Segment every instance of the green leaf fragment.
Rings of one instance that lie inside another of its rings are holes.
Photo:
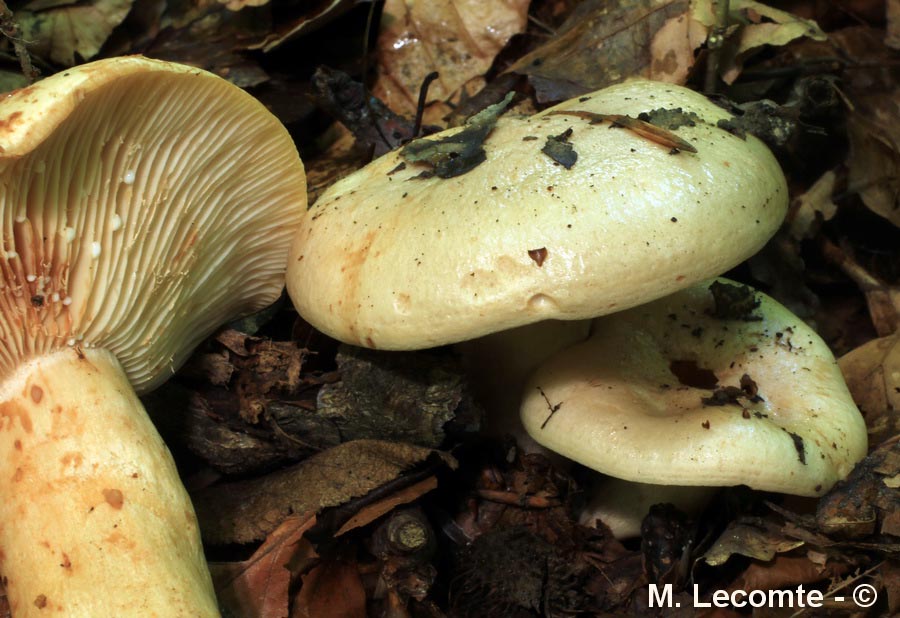
[[[510,92],[502,101],[486,108],[469,119],[461,131],[440,139],[421,138],[408,143],[399,153],[408,161],[414,163],[425,163],[432,166],[433,174],[440,178],[451,178],[464,174],[473,169],[486,160],[486,153],[483,147],[483,142],[492,130],[498,118],[512,100],[514,93]],[[427,174],[421,177],[430,177],[432,174]]]

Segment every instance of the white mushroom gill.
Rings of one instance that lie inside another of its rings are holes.
[[[168,452],[134,392],[146,391],[168,378],[199,341],[224,322],[268,305],[280,294],[289,242],[305,209],[306,187],[303,168],[288,132],[260,103],[220,78],[191,67],[130,56],[86,64],[44,80],[0,100],[0,338],[0,566],[14,618],[30,618],[50,611],[73,618],[217,618],[219,614],[191,504]]]

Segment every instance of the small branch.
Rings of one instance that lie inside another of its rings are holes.
[[[707,61],[704,88],[705,94],[711,94],[717,91],[719,82],[717,74],[721,60],[721,50],[724,44],[728,26],[730,0],[717,0],[716,7],[716,24],[712,29],[707,40],[707,47],[709,51]]]

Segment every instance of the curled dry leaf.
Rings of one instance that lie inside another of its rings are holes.
[[[436,71],[441,75],[430,85],[428,102],[445,101],[478,91],[483,84],[482,78],[510,37],[525,30],[529,0],[506,0],[491,2],[480,0],[386,0],[382,17],[382,27],[378,41],[378,78],[372,92],[394,111],[412,116],[415,112],[420,86],[429,73]],[[439,107],[426,114],[426,122],[432,122],[449,110]]]
[[[606,0],[588,0],[577,7],[550,40],[516,62],[507,70],[528,76],[537,93],[539,102],[556,101],[569,98],[619,82],[628,77],[640,76],[683,84],[693,63],[694,50],[706,39],[706,29],[689,16],[689,3],[685,0],[628,0],[621,2]]]
[[[211,563],[210,568],[219,602],[223,609],[231,615],[243,618],[287,618],[291,573],[286,566],[300,552],[312,552],[311,548],[303,540],[303,534],[316,523],[314,512],[289,516],[267,538],[248,560],[235,563]]]
[[[825,41],[827,36],[816,22],[752,0],[731,0],[729,7],[731,24],[739,24],[727,37],[720,59],[719,71],[723,80],[729,84],[736,80],[742,69],[744,60],[753,52],[764,46],[782,46],[800,37],[807,37],[817,41]],[[692,5],[692,17],[710,29],[716,24],[714,0],[697,0]]]
[[[23,6],[15,15],[21,30],[21,38],[29,42],[28,48],[31,53],[65,66],[73,66],[79,59],[88,60],[97,54],[115,27],[123,21],[130,10],[134,0],[88,0],[76,3],[47,0],[35,0]]]
[[[863,413],[866,420],[871,444],[876,445],[900,433],[900,333],[873,340],[841,357],[839,364],[855,402]]]
[[[196,493],[193,498],[204,540],[213,544],[246,543],[263,539],[291,513],[316,512],[323,508],[342,504],[353,498],[361,496],[396,478],[409,468],[423,461],[436,451],[402,444],[373,440],[359,440],[342,444],[312,457],[290,468],[256,479],[214,486]]]

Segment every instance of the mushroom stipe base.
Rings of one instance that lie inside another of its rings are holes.
[[[171,457],[115,357],[105,350],[69,348],[26,362],[0,386],[0,446],[3,464],[0,470],[0,560],[10,606],[16,618],[45,616],[48,612],[69,617],[211,618],[219,616],[212,584],[206,568],[195,515]]]

